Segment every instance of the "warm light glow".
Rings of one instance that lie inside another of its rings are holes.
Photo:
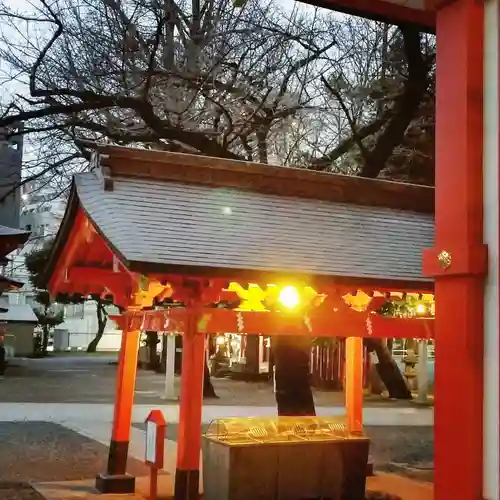
[[[343,300],[352,308],[357,311],[361,312],[366,310],[372,299],[369,295],[360,290],[359,290],[354,293],[351,293],[343,296]]]
[[[296,288],[292,286],[287,286],[281,290],[278,297],[278,301],[284,306],[290,309],[294,308],[298,305],[300,301],[300,297],[298,292]]]
[[[246,288],[236,282],[230,282],[224,292],[233,292],[240,300],[240,304],[236,311],[263,311],[273,310],[278,303],[287,308],[292,309],[299,305],[303,308],[317,307],[323,302],[326,296],[325,294],[319,294],[310,286],[305,286],[298,289],[293,286],[282,287],[274,284],[266,284],[248,283]]]
[[[224,345],[226,342],[226,338],[223,336],[217,336],[216,339],[216,344],[219,345]]]
[[[418,303],[416,306],[416,313],[421,315],[426,313],[426,308],[425,304],[421,303]]]

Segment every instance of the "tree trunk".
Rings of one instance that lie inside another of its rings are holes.
[[[245,359],[246,357],[245,372],[252,375],[260,375],[260,365],[259,361],[260,355],[260,337],[257,335],[247,335],[246,340]]]
[[[203,395],[204,399],[217,398],[218,397],[211,381],[210,371],[208,365],[208,360],[207,349],[205,355],[204,367],[203,388]],[[175,348],[182,348],[182,336],[178,335],[175,340],[179,339],[179,343]],[[179,372],[182,378],[182,358],[183,357],[179,356]]]
[[[378,363],[376,366],[377,371],[387,389],[391,398],[407,400],[412,398],[411,392],[408,388],[404,378],[396,363],[392,357],[392,354],[384,343],[378,339],[364,339],[365,346],[367,347],[370,352],[375,352],[378,358]]]
[[[159,343],[159,339],[157,331],[146,331],[146,340],[148,348],[148,369],[154,371],[159,370],[160,360],[157,351],[157,344]]]
[[[89,344],[87,348],[87,353],[92,353],[96,352],[99,343],[104,333],[107,322],[107,313],[104,306],[100,300],[96,301],[97,308],[96,312],[98,325],[98,329],[95,337]]]
[[[277,336],[272,339],[273,346],[273,357],[275,366],[276,388],[276,402],[279,416],[315,416],[315,408],[313,396],[310,384],[310,360],[311,340],[307,337],[285,336]]]
[[[275,365],[274,360],[274,350],[273,346],[275,345],[274,337],[270,336],[272,337],[269,337],[269,346],[270,346],[269,350],[268,369],[269,381],[274,384],[274,369]]]
[[[208,365],[207,356],[205,354],[204,372],[203,383],[203,397],[207,399],[214,398],[218,398],[212,383],[211,381],[211,377]]]
[[[48,344],[50,335],[50,329],[47,324],[42,327],[43,334],[42,335],[42,339],[41,352],[44,357],[47,353]]]

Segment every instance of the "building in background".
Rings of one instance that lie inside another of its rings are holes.
[[[19,226],[32,234],[24,247],[10,255],[10,261],[8,265],[8,273],[11,278],[25,283],[24,287],[8,294],[8,303],[19,310],[29,308],[37,309],[38,305],[35,299],[36,294],[33,288],[29,283],[29,274],[25,265],[25,256],[29,253],[40,248],[46,242],[55,236],[63,217],[66,205],[66,196],[54,190],[43,178],[34,181],[25,182],[21,189],[21,194],[18,198],[20,203]],[[98,328],[96,303],[88,300],[85,304],[65,305],[56,305],[56,310],[59,308],[64,310],[65,321],[55,329],[53,342],[49,344],[51,349],[78,349],[85,350],[87,346],[94,337]],[[98,346],[98,350],[118,350],[120,346],[120,333],[113,321],[109,320],[105,332]],[[108,312],[114,312],[111,307]]]
[[[37,319],[32,308],[28,306],[12,306],[9,299],[11,294],[15,295],[24,285],[24,280],[15,280],[8,271],[11,262],[7,255],[18,252],[26,242],[30,235],[29,231],[20,230],[20,188],[23,152],[23,143],[20,126],[0,129],[0,264],[2,268],[0,275],[0,326],[2,341],[8,357],[16,353],[23,355],[28,355],[32,353],[34,348],[33,335]]]
[[[7,227],[18,229],[20,226],[20,187],[22,167],[23,151],[23,135],[10,135],[21,131],[22,127],[11,127],[9,128],[0,128],[0,224]]]

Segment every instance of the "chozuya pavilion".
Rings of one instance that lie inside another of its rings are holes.
[[[66,212],[47,269],[48,290],[55,296],[60,293],[110,296],[124,311],[117,319],[123,331],[108,469],[97,478],[97,488],[104,492],[129,492],[134,490],[134,479],[125,474],[129,440],[140,330],[168,330],[172,319],[183,324],[183,355],[175,495],[176,500],[198,499],[202,404],[202,389],[206,333],[227,332],[274,335],[347,336],[346,403],[348,429],[359,429],[362,422],[362,339],[367,336],[429,338],[433,337],[433,318],[413,319],[387,318],[374,313],[375,299],[360,313],[346,303],[345,296],[383,297],[389,293],[432,293],[433,282],[421,274],[421,254],[433,242],[434,192],[431,188],[183,154],[93,145],[93,170],[75,176]],[[235,311],[213,306],[237,299],[229,284],[238,283],[237,289],[259,288],[266,299],[286,294],[290,304],[304,299],[316,304],[295,316],[269,309]],[[183,305],[177,308],[168,307],[174,303]],[[450,422],[456,416],[448,411]]]

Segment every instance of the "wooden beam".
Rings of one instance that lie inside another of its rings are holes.
[[[110,267],[103,268],[91,266],[79,265],[71,266],[68,270],[68,279],[71,281],[75,281],[81,283],[98,283],[108,289],[110,284],[117,283],[125,286],[130,284],[130,278],[128,274],[120,271],[116,272]]]
[[[432,339],[434,335],[434,320],[430,318],[388,318],[368,313],[357,312],[348,309],[340,311],[326,311],[314,313],[304,319],[291,319],[300,323],[294,330],[294,334],[315,337],[346,337],[350,336],[372,338],[411,338]],[[237,311],[226,309],[202,308],[198,328],[201,333],[208,333],[231,332],[252,335],[280,335],[282,331],[280,324],[291,320],[290,316],[272,312],[265,312]],[[186,321],[186,308],[174,308],[167,311],[140,311],[125,313],[128,320],[128,329],[135,329],[161,331],[172,333],[184,333]]]

